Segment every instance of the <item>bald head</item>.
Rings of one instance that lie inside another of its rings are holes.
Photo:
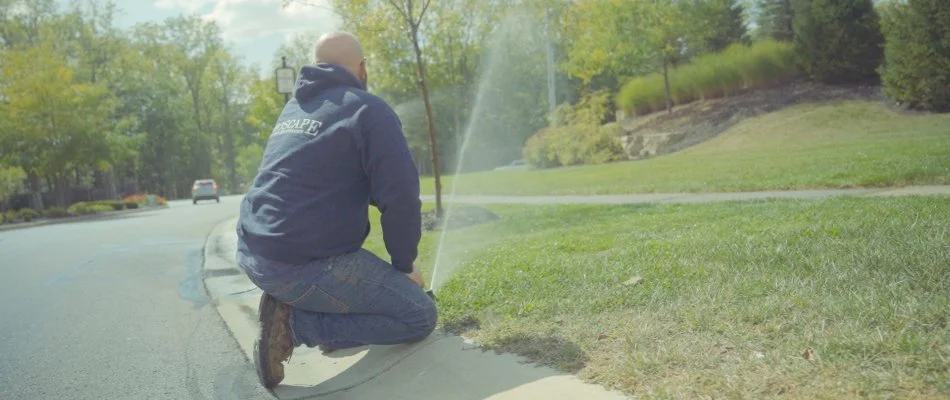
[[[366,75],[364,61],[364,55],[362,47],[358,39],[352,34],[345,32],[334,32],[323,35],[319,38],[315,46],[315,64],[326,63],[339,65],[345,68],[355,76],[361,80],[365,81]]]

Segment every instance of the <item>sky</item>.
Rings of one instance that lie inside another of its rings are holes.
[[[168,17],[184,14],[196,14],[207,20],[214,20],[221,29],[223,40],[249,63],[257,63],[261,68],[262,74],[272,74],[271,62],[280,45],[297,33],[314,30],[323,32],[337,29],[340,23],[339,19],[329,8],[328,0],[300,0],[292,2],[286,7],[282,6],[283,0],[115,0],[118,10],[117,25],[123,28],[145,21],[161,22]]]

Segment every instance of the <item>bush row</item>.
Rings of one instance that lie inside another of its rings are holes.
[[[122,201],[107,201],[85,202],[78,202],[71,205],[66,209],[59,207],[52,207],[45,210],[42,214],[35,210],[28,208],[17,210],[11,210],[4,213],[0,213],[0,223],[30,222],[41,217],[53,219],[75,216],[96,214],[105,212],[118,211],[125,209],[137,209],[141,205],[135,201]]]
[[[671,93],[674,104],[684,104],[696,101],[723,97],[742,90],[766,87],[784,82],[798,73],[793,45],[769,40],[758,42],[752,45],[734,44],[722,52],[697,57],[690,63],[669,70]],[[663,76],[660,72],[632,79],[623,86],[617,98],[617,103],[620,108],[634,115],[641,115],[665,109],[666,100]]]

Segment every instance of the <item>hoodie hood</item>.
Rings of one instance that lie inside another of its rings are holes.
[[[367,90],[362,81],[341,66],[333,64],[318,64],[316,65],[307,65],[302,67],[296,83],[296,88],[294,94],[294,98],[301,104],[305,103],[319,95],[322,92],[328,89],[344,86],[353,87],[362,90]]]

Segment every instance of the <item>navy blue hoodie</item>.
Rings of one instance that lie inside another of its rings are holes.
[[[335,65],[321,64],[305,66],[301,69],[293,98],[282,111],[267,143],[259,170],[241,206],[238,227],[239,249],[265,259],[287,264],[300,264],[361,249],[369,231],[368,208],[371,203],[380,210],[384,242],[394,268],[404,272],[411,272],[421,234],[421,204],[418,172],[412,159],[398,116],[382,99],[367,92],[362,82],[343,68]]]

